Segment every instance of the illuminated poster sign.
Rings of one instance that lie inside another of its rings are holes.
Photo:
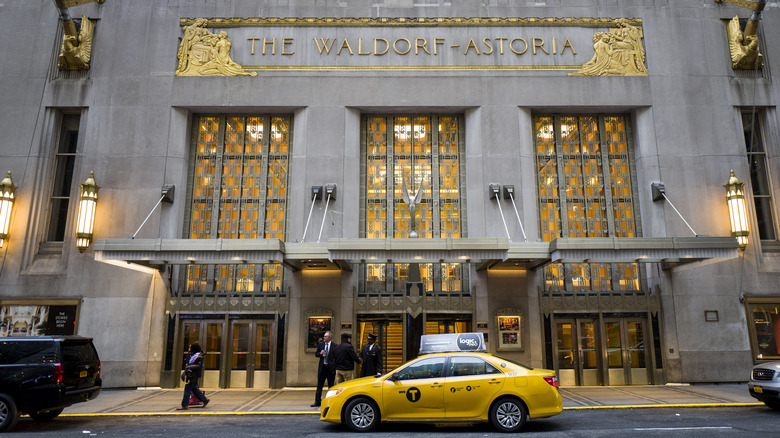
[[[54,305],[21,304],[17,305],[0,305],[0,336],[6,337],[15,336],[67,335],[72,335],[76,333],[77,305]]]

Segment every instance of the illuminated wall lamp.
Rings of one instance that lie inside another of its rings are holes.
[[[748,243],[748,239],[749,231],[748,227],[744,191],[744,184],[737,179],[733,170],[731,170],[729,180],[725,186],[730,219],[731,231],[731,235],[737,238],[740,249],[744,251]]]
[[[0,183],[0,249],[8,238],[10,222],[12,208],[15,200],[14,193],[16,188],[13,184],[11,177],[11,172],[9,171],[4,179]]]
[[[83,253],[90,244],[93,238],[95,211],[99,187],[95,181],[94,176],[94,172],[90,172],[90,174],[86,181],[80,186],[81,190],[78,214],[78,218],[76,226],[76,245],[79,252]]]

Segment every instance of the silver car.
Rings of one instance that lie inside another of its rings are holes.
[[[755,365],[752,370],[751,378],[748,384],[750,395],[763,402],[769,407],[776,410],[780,410],[780,361],[773,361]]]

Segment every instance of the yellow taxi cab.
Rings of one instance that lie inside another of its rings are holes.
[[[533,419],[553,416],[562,413],[562,399],[558,391],[558,382],[554,371],[530,368],[484,352],[484,339],[481,332],[422,336],[420,352],[421,356],[382,376],[359,378],[331,387],[322,401],[320,420],[335,423],[344,423],[352,431],[371,431],[381,422],[490,422],[498,431],[515,432],[523,428],[528,418]]]

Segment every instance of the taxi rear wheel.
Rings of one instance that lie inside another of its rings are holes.
[[[360,432],[366,432],[374,429],[379,422],[380,414],[378,408],[374,402],[367,398],[358,398],[349,402],[345,410],[344,420],[347,427],[353,431]]]
[[[490,409],[490,420],[493,426],[498,430],[502,432],[516,432],[523,428],[526,422],[527,414],[527,410],[524,404],[515,398],[509,397],[504,397],[497,400]]]

